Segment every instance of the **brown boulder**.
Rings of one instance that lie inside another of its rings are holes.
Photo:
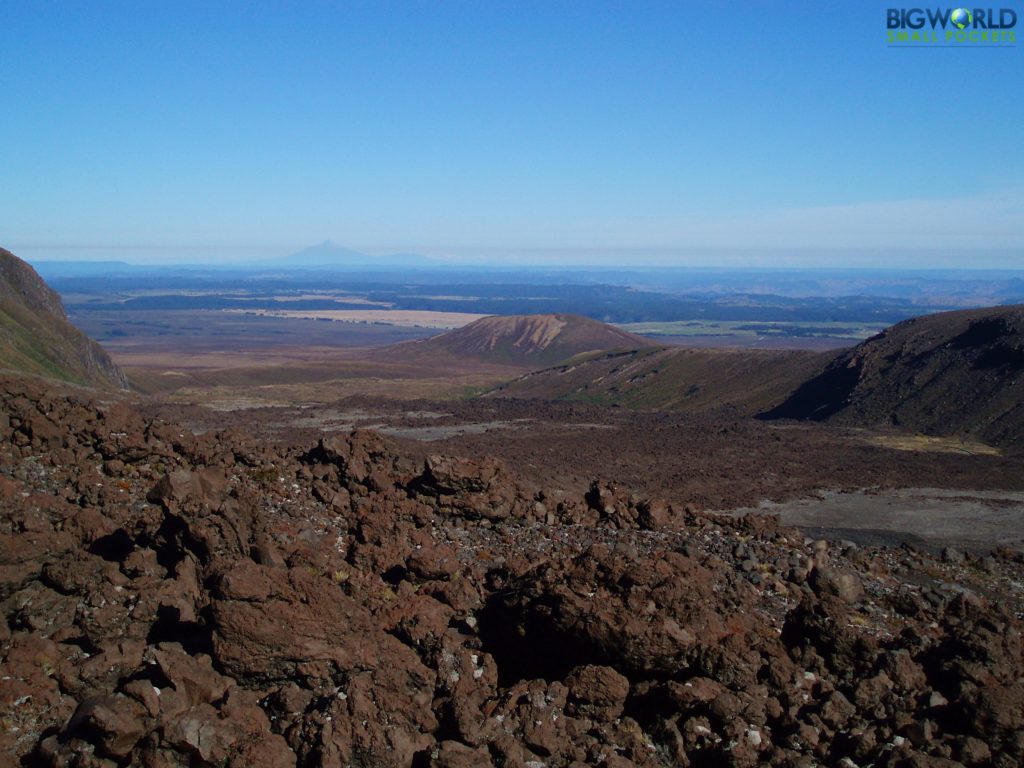
[[[397,459],[382,436],[376,432],[364,430],[355,430],[346,435],[333,435],[321,439],[316,447],[304,457],[303,461],[314,466],[318,464],[336,467],[342,484],[350,491],[356,488],[382,490],[392,484],[392,477],[396,469]]]
[[[180,695],[192,706],[212,703],[221,699],[233,682],[230,678],[223,677],[213,669],[211,658],[205,654],[188,655],[178,644],[161,644],[158,649],[151,654],[151,659],[161,674]]]
[[[586,665],[573,669],[564,681],[569,691],[570,701],[575,702],[580,713],[585,714],[598,715],[603,719],[615,719],[622,714],[624,704],[629,693],[629,680],[609,666]]]
[[[163,740],[165,744],[206,764],[224,763],[235,740],[229,724],[225,724],[219,721],[216,709],[207,704],[202,704],[173,719],[163,727]]]
[[[811,572],[808,578],[809,583],[816,594],[821,595],[825,594],[835,596],[847,603],[853,604],[862,601],[865,595],[864,587],[861,580],[857,575],[850,571],[826,567],[815,567]]]
[[[432,768],[488,768],[493,766],[489,752],[486,747],[473,748],[459,742],[448,740],[440,743],[436,749],[432,752],[430,764]]]
[[[94,697],[83,701],[76,710],[66,728],[67,734],[84,737],[95,744],[102,755],[118,760],[126,758],[146,732],[147,713],[139,703],[130,698],[120,695]]]
[[[641,566],[627,558],[602,548],[595,548],[571,562],[563,565],[549,564],[514,581],[509,589],[492,598],[484,615],[483,632],[495,646],[500,665],[524,677],[559,677],[582,661],[613,666],[629,675],[674,674],[698,662],[706,665],[744,651],[753,639],[748,635],[756,629],[747,604],[752,590],[729,570],[712,571],[691,558],[675,553]],[[737,672],[748,665],[731,665]]]
[[[420,578],[429,580],[446,579],[454,575],[459,571],[460,565],[457,551],[449,545],[441,545],[429,540],[417,547],[409,557],[407,561],[407,566],[409,571]]]
[[[516,487],[503,462],[496,459],[486,458],[479,461],[439,456],[427,456],[422,474],[413,480],[410,487],[413,492],[422,497],[433,499],[441,512],[470,519],[502,520],[511,516],[518,495]]]
[[[173,503],[180,503],[190,499],[200,503],[213,504],[221,499],[227,486],[227,476],[221,468],[206,468],[194,472],[186,470],[178,470],[167,473],[161,479],[151,490],[147,496],[148,500],[154,503],[161,503],[166,506]]]

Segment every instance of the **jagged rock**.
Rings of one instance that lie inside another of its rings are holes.
[[[638,506],[638,522],[641,527],[647,530],[658,530],[676,521],[672,508],[664,500],[657,499],[645,501]]]
[[[490,755],[487,749],[483,747],[473,748],[455,741],[448,740],[440,743],[431,758],[430,765],[435,768],[487,768],[493,765]]]
[[[808,580],[812,588],[819,595],[826,594],[833,595],[848,603],[856,603],[861,601],[865,594],[862,582],[856,574],[827,567],[816,567],[811,572]]]
[[[130,698],[119,695],[89,698],[81,703],[72,717],[66,729],[70,735],[84,735],[95,741],[98,749],[104,756],[119,760],[126,758],[146,732],[145,719],[146,713],[143,707]]]
[[[503,520],[509,518],[518,499],[518,492],[503,463],[494,459],[476,461],[439,456],[430,456],[426,459],[422,474],[412,482],[411,487],[416,494],[433,499],[441,512],[471,519]]]
[[[420,545],[409,557],[407,563],[409,571],[423,579],[448,579],[459,571],[460,566],[457,553],[453,547],[441,545],[431,542],[427,542]]]
[[[207,468],[196,471],[179,470],[166,474],[149,493],[147,498],[154,503],[182,502],[190,498],[198,502],[210,504],[219,500],[224,491],[227,481],[223,470],[215,468]]]
[[[574,766],[757,765],[1014,765],[1024,753],[1024,704],[1019,681],[1024,662],[1018,597],[1001,585],[1024,578],[1023,563],[1008,555],[992,558],[993,577],[965,562],[922,553],[809,542],[770,519],[721,517],[642,498],[611,482],[599,482],[579,497],[530,488],[499,462],[433,457],[420,469],[371,432],[327,436],[315,446],[261,444],[245,434],[195,435],[118,407],[0,377],[0,509],[0,762],[54,766],[299,766],[520,765]]]
[[[321,439],[317,447],[306,455],[305,460],[312,464],[318,463],[336,466],[342,482],[349,490],[353,490],[350,486],[382,490],[391,484],[392,476],[396,466],[396,458],[380,435],[366,430],[357,430],[347,435],[336,435]]]
[[[161,644],[150,656],[151,662],[155,664],[160,673],[190,706],[206,705],[221,699],[234,681],[219,674],[213,668],[211,658],[205,654],[187,655],[179,644]]]
[[[583,714],[590,714],[602,719],[612,720],[620,716],[626,699],[629,693],[629,680],[608,666],[585,665],[571,670],[565,681],[569,691],[570,700],[576,701],[578,711]]]
[[[841,691],[833,691],[822,706],[820,714],[823,721],[833,729],[842,729],[856,713],[856,708]]]

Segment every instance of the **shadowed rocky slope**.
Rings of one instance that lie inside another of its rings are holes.
[[[124,376],[101,347],[89,339],[68,322],[60,298],[29,265],[0,247],[0,368],[29,373],[86,385],[123,388],[128,387]]]
[[[0,380],[0,763],[45,766],[438,766],[585,766],[1019,765],[1024,755],[1024,647],[1021,621],[1024,566],[1012,552],[981,558],[815,544],[765,518],[721,519],[599,484],[580,497],[557,497],[525,484],[497,461],[432,456],[420,465],[407,460],[375,433],[331,434],[314,444],[276,445],[234,431],[194,436],[177,426],[141,417],[124,404],[96,402],[23,379]]]
[[[495,316],[482,318],[463,327],[426,340],[407,343],[391,348],[406,355],[442,355],[537,367],[551,365],[585,353],[634,349],[657,346],[654,342],[586,317],[564,314]]]
[[[975,436],[997,445],[1024,447],[1024,306],[1007,307],[936,314],[902,322],[837,357],[823,372],[805,382],[782,404],[763,415],[767,418],[821,419],[852,426],[892,425],[926,434],[945,435],[958,434]]]

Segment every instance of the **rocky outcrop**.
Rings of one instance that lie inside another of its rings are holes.
[[[1020,618],[1024,562],[1012,552],[937,558],[909,549],[868,549],[809,540],[765,517],[723,518],[637,496],[620,487],[597,483],[580,499],[533,490],[500,462],[433,456],[421,465],[406,459],[376,433],[329,434],[315,445],[273,445],[234,431],[198,435],[113,405],[23,379],[0,379],[0,752],[4,763],[46,766],[391,766],[1018,765],[1024,757],[1024,642]]]
[[[0,248],[0,368],[98,387],[127,389],[127,379],[100,346],[86,337],[68,321],[58,294],[48,287],[32,267],[8,251]]]

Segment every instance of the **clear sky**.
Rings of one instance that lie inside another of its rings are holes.
[[[401,250],[455,258],[624,262],[630,257],[662,263],[926,264],[1024,267],[1024,48],[888,48],[884,2],[637,2],[495,0],[424,2],[113,2],[71,0],[0,4],[0,244],[27,256],[183,260],[281,255],[328,238],[371,253]]]

